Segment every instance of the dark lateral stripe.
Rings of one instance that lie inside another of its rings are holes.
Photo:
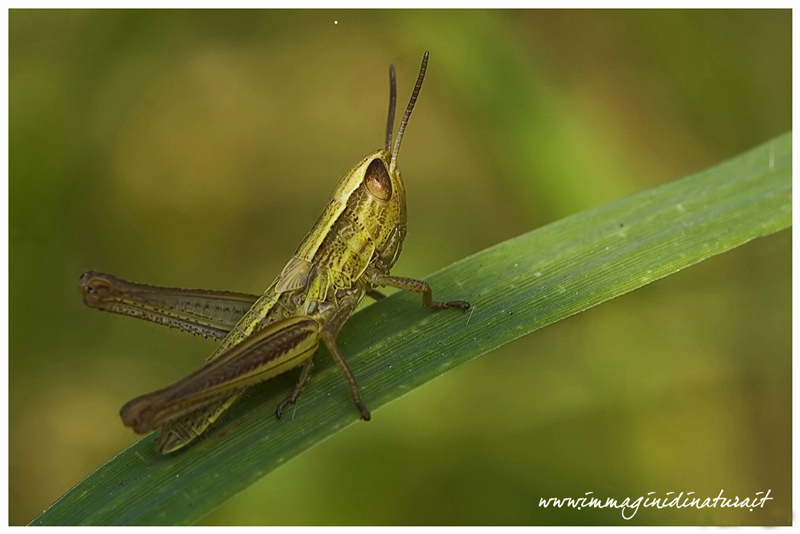
[[[167,402],[175,402],[195,396],[216,387],[232,382],[241,377],[247,378],[253,371],[260,369],[265,374],[275,366],[270,363],[279,364],[282,357],[300,348],[301,353],[316,345],[320,327],[318,322],[309,318],[291,318],[277,322],[254,334],[196,372],[167,389],[171,391],[163,398]]]
[[[307,357],[318,347],[320,324],[308,316],[298,316],[279,321],[255,333],[194,373],[168,387],[132,400],[121,409],[123,423],[139,432],[146,432],[172,419],[201,408],[224,398],[241,389],[270,378],[276,374],[269,371],[279,369],[282,364]]]

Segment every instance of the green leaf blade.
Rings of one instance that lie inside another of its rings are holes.
[[[358,378],[364,401],[373,411],[452,368],[526,334],[759,237],[791,226],[791,136],[790,132],[711,169],[572,216],[500,244],[454,264],[428,278],[437,299],[466,299],[473,305],[465,314],[455,311],[431,312],[423,308],[417,295],[397,293],[352,316],[339,338],[339,345]],[[41,515],[31,524],[190,524],[287,461],[358,420],[358,412],[352,405],[344,380],[323,349],[317,356],[317,370],[295,411],[290,408],[282,422],[275,419],[274,408],[292,387],[295,372],[254,388],[196,445],[168,457],[154,452],[154,435],[145,437],[90,475]]]

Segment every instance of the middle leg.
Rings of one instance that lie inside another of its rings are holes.
[[[281,419],[285,407],[289,404],[295,404],[300,395],[304,390],[310,379],[314,364],[313,356],[304,364],[299,378],[294,389],[291,394],[280,402],[276,410],[276,415],[278,419]]]

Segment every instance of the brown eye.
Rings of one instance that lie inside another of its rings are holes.
[[[370,194],[378,200],[387,201],[391,198],[392,192],[392,187],[391,180],[384,164],[381,159],[376,158],[370,162],[364,177],[364,184]]]

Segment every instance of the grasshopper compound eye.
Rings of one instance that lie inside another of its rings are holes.
[[[365,173],[364,180],[365,187],[370,194],[377,199],[383,201],[387,201],[391,198],[392,192],[392,184],[387,170],[381,159],[375,158],[369,165]]]

